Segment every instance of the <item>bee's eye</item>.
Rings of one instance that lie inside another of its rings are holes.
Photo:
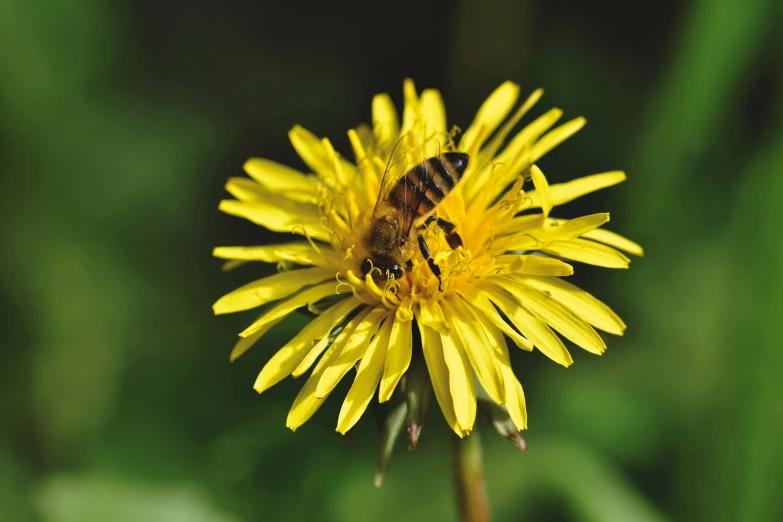
[[[394,279],[399,279],[403,276],[403,271],[400,265],[394,264],[389,268],[389,272],[396,278]]]
[[[368,274],[371,270],[373,265],[370,259],[365,259],[362,263],[360,268],[363,275],[364,275]]]

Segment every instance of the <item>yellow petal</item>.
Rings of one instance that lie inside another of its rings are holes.
[[[364,355],[371,339],[375,336],[381,324],[381,320],[389,311],[381,305],[368,313],[352,333],[336,359],[326,367],[316,389],[316,397],[326,397],[345,375]]]
[[[430,299],[423,299],[420,303],[420,311],[419,316],[421,321],[426,325],[439,333],[443,334],[447,333],[447,328],[444,316],[439,304],[437,301]]]
[[[580,130],[587,123],[584,118],[580,117],[565,123],[549,132],[538,140],[531,151],[529,162],[535,162],[558,145]]]
[[[230,177],[226,183],[225,188],[231,195],[241,201],[262,201],[269,198],[270,192],[253,180],[242,177]]]
[[[402,320],[398,317],[395,317],[391,332],[383,374],[380,385],[379,394],[379,402],[385,402],[390,399],[395,388],[399,381],[407,370],[409,366],[412,354],[412,320]]]
[[[315,397],[315,390],[320,374],[313,373],[308,379],[297,396],[290,410],[286,420],[286,427],[294,431],[308,420],[317,410],[324,403],[324,399],[319,399]]]
[[[320,340],[327,336],[333,327],[345,318],[345,316],[361,304],[357,299],[347,298],[331,307],[322,313],[305,326],[298,334],[285,345],[268,361],[259,374],[253,387],[259,394],[278,382],[291,373],[311,349],[315,341]],[[257,334],[253,335],[242,340],[255,338]]]
[[[538,255],[502,255],[496,258],[496,262],[503,265],[507,265],[508,271],[512,273],[531,275],[554,276],[569,276],[573,274],[573,267],[565,262],[555,259]]]
[[[238,259],[232,259],[227,261],[221,265],[221,271],[226,272],[233,270],[247,263],[247,261]]]
[[[289,132],[289,138],[294,148],[303,160],[312,171],[320,177],[329,177],[333,174],[331,169],[331,165],[327,158],[320,139],[315,135],[306,129],[296,124]]]
[[[551,326],[565,337],[591,353],[600,354],[605,350],[606,346],[602,339],[595,330],[573,312],[551,296],[521,282],[519,278],[511,277],[505,278],[506,288],[517,301],[535,315]]]
[[[602,243],[633,255],[643,256],[644,252],[642,247],[638,244],[618,234],[601,228],[593,230],[582,235],[581,237]],[[568,220],[554,218],[549,218],[550,223],[561,224]],[[521,218],[514,218],[515,221]]]
[[[289,131],[289,138],[295,150],[309,168],[323,180],[328,182],[333,183],[336,178],[332,163],[328,157],[321,141],[318,137],[302,127],[297,125]]]
[[[498,131],[487,146],[481,152],[482,156],[488,158],[493,158],[500,147],[506,139],[508,135],[524,115],[536,104],[543,94],[543,89],[536,89],[527,99],[514,114]]]
[[[394,145],[399,135],[399,124],[397,111],[391,99],[388,94],[384,93],[373,96],[372,104],[373,132],[377,143],[383,151],[389,151]]]
[[[498,278],[497,282],[488,279],[481,285],[481,289],[489,298],[505,314],[518,330],[524,334],[542,353],[557,363],[567,367],[573,362],[572,357],[558,336],[541,320],[534,316],[520,304],[520,300],[501,289],[508,286],[508,278]]]
[[[248,350],[268,331],[285,318],[282,317],[269,322],[263,327],[258,330],[251,335],[246,337],[241,337],[237,342],[233,348],[230,355],[230,361],[233,362]]]
[[[349,130],[349,139],[352,132],[356,137],[364,150],[374,150],[376,146],[376,143],[373,131],[370,126],[364,123],[360,123],[355,129]],[[353,143],[353,139],[351,139],[352,145]],[[357,156],[358,160],[361,156]]]
[[[286,426],[293,431],[294,431],[311,417],[324,402],[325,398],[320,399],[315,396],[315,391],[323,371],[326,366],[337,357],[339,345],[336,341],[326,352],[319,363],[314,370],[297,396],[287,417]]]
[[[355,129],[349,129],[347,132],[348,137],[352,147],[357,166],[361,167],[363,163],[367,163],[366,157],[367,155],[367,147]]]
[[[619,171],[610,171],[575,179],[565,183],[550,185],[550,190],[553,203],[556,206],[562,205],[585,195],[617,184],[623,182],[626,178],[625,172]],[[530,191],[525,194],[532,201],[532,208],[541,207],[541,197],[537,191]]]
[[[505,403],[505,390],[500,369],[495,355],[485,332],[480,322],[461,298],[444,300],[444,308],[448,309],[452,325],[455,330],[451,335],[459,335],[471,365],[481,384],[488,394],[497,404]]]
[[[304,204],[283,198],[272,200],[245,202],[233,200],[224,200],[220,202],[219,209],[228,214],[244,218],[275,232],[295,233],[303,227],[311,237],[325,241],[330,241],[330,232],[320,224],[321,217],[316,206]]]
[[[318,199],[319,182],[316,178],[307,175],[296,170],[272,161],[261,158],[250,158],[244,165],[244,170],[256,181],[270,191],[280,194],[297,201],[308,203],[316,203]]]
[[[604,331],[617,335],[622,335],[626,327],[625,323],[605,304],[584,290],[559,278],[551,277],[526,277],[521,279],[524,283],[550,295],[566,307],[570,309],[589,324]]]
[[[446,115],[443,100],[438,90],[428,89],[423,91],[420,99],[421,113],[426,128],[425,133],[428,136],[433,135],[440,141],[441,149],[445,146],[444,140],[447,132],[446,125]]]
[[[462,151],[481,146],[481,142],[475,143],[483,133],[484,139],[501,124],[513,107],[519,96],[519,86],[507,80],[494,91],[479,109],[473,121],[461,138],[458,149]]]
[[[545,246],[542,250],[549,254],[588,264],[609,268],[628,268],[630,261],[624,254],[606,245],[583,239],[573,239],[566,241],[555,241]]]
[[[292,372],[293,377],[299,377],[309,370],[312,365],[325,350],[327,354],[332,354],[335,356],[330,358],[325,355],[319,360],[314,372],[322,373],[321,367],[335,359],[339,356],[345,344],[347,343],[354,331],[370,311],[369,307],[365,307],[357,313],[349,315],[347,320],[338,334],[334,337],[335,330],[331,331],[312,346]],[[334,328],[338,327],[339,323],[335,321]]]
[[[468,303],[486,316],[494,326],[498,328],[506,335],[514,341],[517,346],[528,351],[533,351],[533,343],[524,337],[503,319],[492,304],[487,297],[473,287],[469,286],[458,290]]]
[[[246,310],[260,306],[271,301],[280,299],[293,293],[306,286],[322,282],[334,277],[334,270],[317,267],[278,273],[243,286],[221,297],[213,306],[214,314],[223,314]]]
[[[517,233],[504,240],[507,250],[539,250],[545,248],[554,241],[574,239],[596,228],[609,221],[609,213],[598,213],[569,220],[560,225],[538,228]]]
[[[278,303],[242,332],[240,334],[241,337],[247,337],[265,326],[271,322],[286,316],[298,308],[314,303],[330,295],[336,295],[336,284],[333,280],[313,287],[303,290],[291,297]]]
[[[527,428],[527,417],[525,399],[521,384],[516,377],[511,367],[506,341],[499,329],[490,326],[486,328],[487,333],[493,344],[498,355],[498,361],[503,377],[505,387],[506,401],[505,406],[511,418],[518,430],[523,430]]]
[[[524,164],[520,164],[520,168],[526,168],[525,165],[531,163],[527,157],[533,142],[537,139],[553,125],[555,124],[562,115],[562,110],[554,108],[542,115],[526,126],[519,132],[515,135],[504,149],[497,157],[497,162],[502,164],[509,165],[515,164],[515,160],[520,159],[520,155],[527,151]],[[513,179],[518,172],[508,172]]]
[[[451,329],[449,334],[440,336],[445,364],[448,368],[449,382],[449,393],[451,397],[457,423],[463,435],[468,434],[472,429],[476,415],[476,400],[475,377],[468,358],[460,338]],[[447,316],[447,322],[451,322],[448,312],[444,310]]]
[[[603,229],[597,229],[583,235],[582,238],[593,240],[610,246],[626,252],[633,255],[643,256],[644,252],[642,247],[636,243],[616,233]]]
[[[417,134],[417,141],[423,142],[423,133],[421,128],[416,129],[416,127],[421,121],[421,116],[420,103],[416,91],[414,82],[410,79],[405,79],[403,85],[404,104],[403,111],[402,126],[400,130],[400,135],[403,136],[413,131]]]
[[[569,220],[558,226],[543,229],[548,240],[569,240],[580,236],[596,228],[609,221],[609,213],[597,213]]]
[[[447,422],[457,435],[463,436],[463,431],[457,422],[450,390],[449,371],[445,361],[439,332],[424,323],[419,315],[417,321],[422,341],[422,348],[436,399]]]
[[[412,308],[411,300],[406,298],[401,302],[396,311],[395,314],[396,319],[402,321],[412,321],[414,316]]]
[[[365,144],[361,142],[358,135],[355,131],[349,130],[348,135],[354,150],[354,154],[356,159],[357,169],[360,174],[362,186],[363,184],[365,198],[369,205],[376,200],[380,187],[380,181],[382,169],[386,167],[376,154],[384,154],[384,156],[389,153],[382,151],[378,151],[373,139],[373,143]],[[376,167],[376,161],[382,164]],[[357,195],[362,194],[357,189]]]
[[[260,246],[216,247],[213,251],[213,256],[225,259],[252,261],[261,261],[269,263],[284,261],[288,261],[302,265],[332,266],[329,262],[335,260],[334,252],[331,248],[324,246],[321,252],[315,250],[309,242],[304,241]]]
[[[348,186],[356,179],[356,170],[354,165],[344,160],[336,151],[328,138],[322,138],[321,141],[326,158],[330,163],[335,174],[335,177],[340,186]],[[354,196],[354,192],[350,191],[345,194],[348,199]]]
[[[536,192],[539,194],[540,204],[545,218],[548,216],[553,206],[553,200],[549,185],[543,173],[536,165],[532,165],[530,169],[531,178],[536,188]]]
[[[508,398],[506,405],[511,418],[518,430],[523,430],[527,429],[527,417],[525,397],[522,386],[509,365],[501,362],[501,367],[504,373],[504,378],[508,384],[506,392]]]
[[[518,430],[522,430],[527,429],[527,416],[525,398],[521,384],[513,372],[510,365],[503,361],[501,364],[506,384],[506,394],[508,398],[505,404],[511,418]]]
[[[341,408],[338,420],[337,431],[344,434],[356,424],[366,409],[374,394],[380,381],[389,341],[393,317],[389,315],[378,332],[369,344],[360,362],[355,379]]]

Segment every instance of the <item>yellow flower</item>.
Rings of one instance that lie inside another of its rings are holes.
[[[551,109],[507,140],[519,120],[541,98],[542,90],[534,91],[514,113],[520,86],[506,81],[488,98],[457,143],[448,128],[440,92],[426,89],[419,97],[411,80],[405,82],[402,123],[388,94],[376,95],[372,105],[373,126],[348,131],[356,163],[339,156],[327,139],[320,139],[298,125],[290,131],[291,143],[313,174],[306,174],[266,159],[249,159],[244,168],[251,178],[231,178],[225,188],[237,199],[221,201],[219,209],[277,232],[298,234],[303,238],[274,245],[215,248],[214,255],[234,265],[247,261],[280,262],[281,271],[231,292],[214,303],[215,314],[237,312],[276,302],[242,332],[230,358],[235,360],[285,317],[303,306],[320,313],[264,365],[253,387],[260,393],[290,375],[296,377],[311,372],[288,414],[287,426],[295,430],[311,417],[342,378],[355,367],[353,382],[340,412],[336,430],[344,434],[358,421],[376,392],[381,403],[389,400],[409,367],[415,350],[422,350],[436,398],[448,424],[460,437],[469,433],[475,424],[478,385],[497,404],[504,404],[518,431],[527,428],[524,392],[510,365],[507,339],[522,350],[537,350],[565,367],[573,360],[557,333],[590,352],[601,355],[606,345],[594,328],[621,336],[626,324],[601,301],[563,279],[574,272],[567,260],[612,268],[627,268],[629,260],[621,251],[641,256],[640,246],[600,227],[610,220],[606,212],[566,220],[550,216],[553,207],[625,180],[624,172],[610,171],[551,186],[535,162],[585,125],[580,117],[553,128],[563,111]],[[368,255],[364,240],[379,195],[383,176],[393,151],[414,151],[421,160],[450,150],[468,154],[469,163],[460,182],[435,209],[435,213],[455,225],[464,245],[452,250],[441,228],[432,224],[422,231],[441,273],[442,289],[418,247],[401,277],[361,272]]]

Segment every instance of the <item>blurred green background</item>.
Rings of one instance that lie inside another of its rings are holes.
[[[349,154],[346,129],[368,119],[372,94],[387,91],[400,105],[402,78],[442,90],[451,122],[466,127],[482,100],[504,79],[547,91],[534,116],[554,105],[588,118],[589,126],[540,162],[553,183],[615,168],[628,171],[628,182],[562,208],[560,217],[610,210],[612,229],[643,243],[647,253],[625,272],[577,266],[576,281],[613,306],[630,326],[625,337],[609,339],[609,351],[600,358],[572,349],[576,364],[566,371],[538,354],[515,353],[514,364],[525,387],[530,417],[527,454],[484,429],[488,488],[495,520],[651,521],[656,520],[783,521],[783,406],[780,379],[783,372],[783,93],[783,8],[774,0],[658,2],[509,1],[347,3],[73,0],[3,0],[0,4],[0,192],[2,348],[0,362],[0,521],[285,521],[455,520],[446,425],[435,410],[414,453],[401,440],[383,489],[373,488],[378,431],[369,415],[359,426],[350,445],[334,431],[342,393],[338,393],[296,434],[284,428],[286,412],[302,382],[290,378],[259,397],[252,389],[256,372],[306,319],[288,321],[232,366],[227,358],[236,336],[253,314],[213,317],[210,306],[218,296],[272,269],[252,264],[224,275],[210,253],[214,245],[257,244],[272,239],[266,231],[216,211],[223,184],[249,156],[263,156],[304,169],[287,142],[286,131],[298,122]]]

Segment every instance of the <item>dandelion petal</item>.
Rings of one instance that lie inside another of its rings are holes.
[[[374,394],[380,381],[387,352],[393,319],[389,317],[376,335],[369,344],[361,360],[353,383],[341,408],[338,420],[337,431],[343,434],[354,426],[366,409]]]
[[[439,332],[428,326],[417,317],[417,322],[421,337],[423,352],[436,399],[447,422],[457,435],[463,436],[463,430],[457,422],[452,398],[450,392],[450,382],[449,371],[444,358],[444,353]]]
[[[380,320],[387,311],[384,307],[378,307],[367,314],[352,333],[336,360],[326,367],[318,384],[316,392],[316,397],[324,397],[330,393],[337,384],[354,365],[362,358],[371,339],[376,333],[380,325]]]
[[[284,317],[298,308],[310,304],[318,302],[322,298],[335,294],[335,283],[330,281],[306,289],[277,304],[242,332],[239,335],[243,337],[250,335],[273,321]]]
[[[520,280],[524,283],[541,291],[549,293],[554,299],[573,311],[589,324],[604,331],[617,335],[622,335],[626,327],[625,323],[605,304],[584,290],[559,278],[541,277],[526,277]]]
[[[534,314],[539,317],[570,340],[586,350],[596,354],[601,354],[605,350],[606,345],[599,335],[584,321],[568,308],[562,305],[550,295],[529,286],[514,278],[509,278],[508,288],[512,290],[514,297]]]
[[[227,214],[247,219],[272,231],[289,233],[298,229],[304,229],[311,237],[329,242],[330,236],[329,232],[320,225],[320,217],[317,207],[285,199],[274,201],[270,200],[261,201],[248,201],[224,200],[220,202],[219,209]]]
[[[512,322],[541,352],[554,361],[566,367],[573,363],[573,359],[561,340],[544,322],[533,315],[508,293],[500,288],[508,287],[507,277],[497,281],[500,287],[487,284],[483,286],[483,290],[488,296],[503,312]]]
[[[275,274],[248,284],[221,297],[213,306],[214,314],[223,314],[246,310],[260,306],[268,302],[290,295],[306,286],[322,282],[333,277],[333,270],[317,267],[308,269],[294,270]]]
[[[579,262],[607,268],[627,268],[631,260],[620,252],[608,246],[588,240],[578,238],[566,241],[555,241],[545,246],[542,250],[549,254]]]
[[[308,241],[282,244],[276,244],[259,246],[217,247],[213,250],[213,256],[218,258],[248,261],[261,261],[269,263],[284,261],[290,261],[298,264],[305,265],[330,266],[328,261],[334,257],[331,253],[317,252]]]
[[[444,361],[448,369],[449,383],[449,390],[457,423],[463,435],[467,435],[472,429],[476,415],[476,400],[475,377],[468,358],[459,337],[452,335],[440,335]]]
[[[496,350],[499,365],[502,371],[505,389],[506,401],[505,405],[510,416],[514,424],[518,430],[523,430],[527,428],[527,414],[524,394],[521,384],[514,374],[510,364],[508,349],[504,336],[497,328],[486,328],[487,333],[492,343]]]
[[[251,158],[244,165],[244,170],[258,183],[273,192],[285,195],[299,201],[313,203],[317,201],[319,184],[317,179],[281,164],[262,158]]]
[[[496,403],[501,404],[505,402],[505,391],[502,375],[495,355],[492,350],[480,321],[477,320],[466,304],[461,298],[448,300],[448,308],[451,322],[461,339],[471,365],[484,389]]]
[[[384,93],[374,96],[372,103],[372,110],[373,130],[377,143],[382,147],[386,149],[391,149],[399,134],[399,124],[397,111],[389,95]]]
[[[518,99],[520,89],[518,85],[507,81],[497,88],[482,105],[479,109],[474,120],[465,132],[460,142],[459,146],[460,150],[470,150],[476,148],[481,145],[481,142],[476,142],[479,138],[480,131],[484,130],[483,135],[488,136],[494,129],[498,127],[511,110]]]
[[[388,350],[383,374],[380,385],[379,398],[379,402],[385,402],[390,399],[395,388],[409,366],[412,354],[412,320],[402,320],[398,317],[395,317],[390,334]]]
[[[350,298],[334,305],[310,322],[290,341],[271,358],[260,372],[254,385],[254,389],[260,393],[272,386],[290,374],[312,348],[312,343],[325,337],[337,322],[341,321],[348,313],[361,304]],[[253,335],[245,339],[261,337],[254,333]]]
[[[550,185],[550,189],[552,200],[554,205],[562,205],[592,192],[621,183],[626,179],[625,173],[621,171],[612,171],[583,177],[564,183]],[[526,194],[531,200],[533,208],[541,206],[541,194],[537,191],[531,191]]]

